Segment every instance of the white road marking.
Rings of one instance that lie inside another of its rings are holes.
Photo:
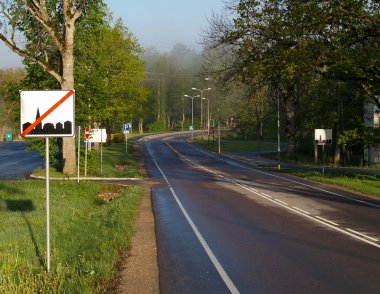
[[[275,198],[275,202],[276,201],[284,205],[288,206],[289,204],[277,198]]]
[[[294,206],[291,208],[293,208],[299,211],[308,215],[310,215],[310,213],[304,210]]]
[[[351,232],[359,235],[370,240],[371,240],[375,242],[379,242],[379,240],[375,238],[371,237],[367,235],[351,229],[347,228],[345,229]]]
[[[253,193],[274,203],[296,213],[321,224],[325,226],[333,229],[339,232],[359,240],[380,249],[380,245],[370,240],[371,239],[364,238],[347,230],[342,229],[338,227],[339,225],[333,222],[317,216],[313,216],[307,212],[306,213],[301,210],[297,208],[290,207],[287,203],[283,204],[270,197],[268,197],[263,193],[258,192],[257,190],[246,185],[238,183],[238,180],[230,178],[225,176],[220,173],[205,167],[198,163],[188,158],[180,153],[172,147],[169,143],[165,142],[168,147],[170,148],[183,159],[198,167],[224,179],[225,180]],[[339,194],[305,184],[295,181],[291,180],[267,173],[259,171],[244,167],[246,169],[263,173],[272,176],[300,184],[315,189],[324,191],[331,194],[339,195]],[[359,201],[357,202],[367,203],[365,204],[372,205],[364,201]],[[225,161],[221,159],[212,155],[209,156],[217,158],[223,161]],[[209,154],[201,150],[204,154]],[[347,198],[351,198],[343,196],[341,197]],[[199,149],[194,147],[195,149],[200,150]]]
[[[266,172],[257,169],[253,169],[242,165],[238,163],[233,162],[229,160],[224,159],[209,153],[203,150],[189,144],[191,146],[195,149],[209,156],[230,164],[236,166],[256,172],[264,174],[273,177],[278,178],[283,180],[301,185],[310,188],[317,190],[336,196],[351,200],[360,203],[375,207],[380,208],[380,205],[376,205],[376,204],[361,200],[346,196],[330,191],[320,188],[304,183],[293,180]]]
[[[314,216],[319,219],[335,226],[339,226],[340,225],[336,223],[325,218],[318,216]]]
[[[240,293],[222,266],[201,234],[188,213],[179,199],[176,193],[173,188],[169,184],[169,188],[173,196],[181,210],[186,219],[194,232],[202,246],[212,262],[214,266],[231,293],[236,294]],[[152,153],[147,143],[145,143],[149,153],[151,156],[156,166],[160,172],[167,183],[169,183],[168,179],[162,170],[159,166]]]

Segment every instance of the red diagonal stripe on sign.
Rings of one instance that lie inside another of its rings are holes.
[[[57,102],[43,114],[32,124],[26,129],[24,130],[20,136],[23,137],[27,135],[45,118],[59,106],[65,101],[72,95],[75,93],[73,92],[75,91],[71,90]]]

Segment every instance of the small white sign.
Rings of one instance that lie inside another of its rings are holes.
[[[315,143],[318,145],[322,145],[331,144],[332,142],[332,129],[315,129]]]
[[[106,143],[107,139],[107,136],[106,129],[93,129],[90,131],[89,142],[96,143]]]
[[[74,106],[75,94],[74,90],[67,91],[61,90],[57,90],[53,91],[20,91],[20,128],[22,137],[73,137],[75,128],[74,123]]]

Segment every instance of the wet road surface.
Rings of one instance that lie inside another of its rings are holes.
[[[22,142],[0,142],[0,179],[19,179],[26,178],[35,170],[33,169],[44,167],[44,161],[37,151],[24,151],[28,143]]]
[[[275,172],[257,169],[245,163],[223,158],[195,147],[181,139],[163,137],[158,139],[151,139],[146,142],[146,164],[150,176],[161,182],[153,190],[152,195],[156,226],[161,293],[352,293],[380,293],[380,201],[372,199]]]

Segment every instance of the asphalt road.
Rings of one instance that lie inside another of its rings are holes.
[[[44,161],[37,151],[24,151],[28,143],[22,142],[0,142],[0,179],[19,179],[26,178],[32,173],[34,169],[44,166]]]
[[[191,145],[180,138],[146,138],[146,163],[150,177],[161,182],[153,190],[152,195],[156,226],[161,293],[380,293],[380,201],[282,174],[255,168],[244,162],[239,162],[214,155]]]

